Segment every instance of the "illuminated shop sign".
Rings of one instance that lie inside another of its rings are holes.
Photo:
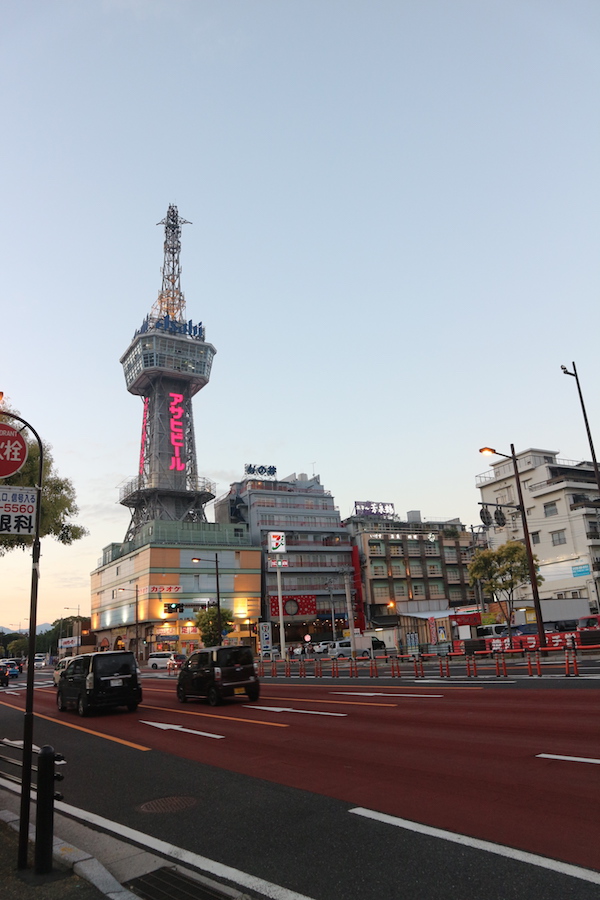
[[[170,441],[173,448],[173,454],[171,461],[170,470],[185,471],[185,462],[181,458],[180,453],[184,443],[183,423],[182,420],[184,413],[183,407],[181,405],[184,398],[182,394],[170,392],[169,396],[171,399],[169,410],[171,416],[170,421]]]
[[[139,472],[140,476],[143,476],[144,472],[146,452],[147,432],[148,418],[149,398],[145,397],[144,399],[141,446],[139,465]]]
[[[394,503],[386,503],[367,501],[355,501],[355,515],[360,516],[383,516],[387,517],[395,515],[394,507]]]
[[[167,314],[162,318],[151,323],[148,315],[144,320],[139,330],[135,332],[134,338],[151,330],[158,330],[167,333],[185,335],[199,341],[204,341],[205,337],[205,331],[201,322],[194,325],[192,321],[184,322],[179,322],[172,318]]]

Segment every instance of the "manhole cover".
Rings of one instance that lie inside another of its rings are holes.
[[[189,797],[167,797],[153,800],[145,803],[138,807],[138,810],[145,813],[165,813],[178,812],[194,806],[197,802],[195,798]]]

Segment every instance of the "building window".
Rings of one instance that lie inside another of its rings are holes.
[[[532,532],[531,534],[531,538],[532,544],[539,544],[540,542],[540,533],[538,532]]]
[[[571,592],[571,597],[575,599],[580,597],[580,591],[576,590]]]
[[[552,542],[553,546],[561,545],[562,544],[566,544],[566,533],[564,529],[560,531],[552,532],[551,534]]]
[[[404,597],[406,594],[406,585],[399,583],[394,583],[394,597]]]
[[[557,505],[556,501],[552,501],[544,504],[544,516],[547,517],[558,515]]]

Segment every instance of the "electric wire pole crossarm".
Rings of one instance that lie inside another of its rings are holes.
[[[497,455],[512,460],[518,496],[527,555],[529,573],[537,622],[538,633],[540,648],[547,647],[546,636],[543,625],[542,614],[537,581],[537,572],[533,556],[529,531],[526,516],[526,511],[518,469],[518,463],[513,443],[510,445],[512,454],[508,455],[491,448],[487,447],[481,448],[479,452],[485,455]]]

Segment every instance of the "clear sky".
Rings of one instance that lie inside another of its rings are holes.
[[[202,322],[217,351],[210,383],[194,400],[199,473],[216,481],[219,495],[243,475],[244,463],[276,465],[280,475],[316,472],[346,517],[357,499],[392,502],[400,513],[419,508],[425,518],[460,516],[467,525],[479,523],[475,478],[491,462],[476,451],[482,446],[551,449],[570,459],[590,458],[574,379],[561,375],[560,364],[577,363],[592,429],[600,442],[598,319],[600,220],[599,182],[600,4],[593,0],[1,0],[0,54],[2,343],[0,389],[52,446],[59,473],[72,479],[89,537],[68,549],[43,541],[37,622],[51,621],[72,606],[89,613],[89,576],[107,543],[123,540],[130,514],[118,504],[118,485],[136,473],[142,414],[141,400],[127,393],[119,359],[159,293],[164,234],[156,224],[174,202],[185,219],[181,258],[188,317]],[[27,624],[32,557],[19,552],[0,558],[0,625]]]

